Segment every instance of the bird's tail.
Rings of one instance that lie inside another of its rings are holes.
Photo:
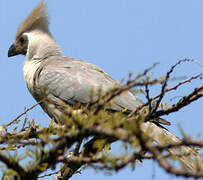
[[[189,146],[179,146],[177,147],[169,148],[168,151],[173,155],[174,155],[178,156],[181,163],[189,172],[197,172],[197,168],[202,171],[203,169],[203,158],[197,150],[198,149],[193,148]],[[174,144],[182,142],[180,141],[182,140],[171,133],[167,130],[163,128],[159,127],[153,123],[149,122],[145,122],[147,123],[142,123],[141,128],[143,132],[147,132],[150,137],[155,141],[156,141],[158,145],[163,146],[167,145],[168,144]]]

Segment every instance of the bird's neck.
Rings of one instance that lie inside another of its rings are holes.
[[[27,86],[32,95],[34,96],[34,81],[36,74],[37,71],[40,66],[42,61],[40,60],[26,60],[24,64],[24,69],[23,67],[24,74],[24,78]]]

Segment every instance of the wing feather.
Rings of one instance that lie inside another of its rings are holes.
[[[67,57],[54,56],[48,58],[44,66],[42,71],[40,72],[39,81],[40,88],[42,89],[46,87],[49,94],[53,96],[57,97],[67,103],[72,105],[79,102],[79,103],[86,104],[90,102],[90,94],[94,89],[96,99],[97,92],[100,88],[105,93],[111,88],[115,86],[118,82],[110,77],[110,76],[101,69],[94,65],[86,62]],[[128,110],[133,110],[143,103],[129,91],[115,98],[112,104],[112,109],[120,111],[125,108],[130,109]]]

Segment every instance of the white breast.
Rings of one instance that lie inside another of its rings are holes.
[[[39,60],[26,60],[24,64],[24,69],[23,67],[24,74],[24,78],[26,82],[28,88],[31,92],[32,94],[33,90],[34,80],[34,75],[37,70],[39,67],[41,63],[41,61]]]

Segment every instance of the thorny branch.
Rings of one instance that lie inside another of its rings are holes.
[[[1,132],[0,137],[1,151],[0,156],[0,160],[8,169],[14,171],[4,171],[4,176],[10,176],[15,170],[14,176],[18,175],[21,180],[28,179],[36,179],[56,175],[54,180],[69,179],[83,167],[87,166],[101,170],[118,171],[130,164],[134,167],[137,161],[152,159],[156,161],[166,172],[178,176],[199,178],[203,176],[203,157],[201,157],[196,148],[203,148],[203,140],[191,140],[191,138],[185,138],[181,140],[171,134],[165,129],[161,128],[150,122],[144,123],[144,122],[179,110],[200,98],[203,96],[203,86],[196,88],[190,93],[179,99],[178,102],[164,109],[159,109],[164,96],[169,92],[179,89],[184,85],[198,79],[202,79],[203,73],[200,73],[178,83],[172,87],[168,87],[171,80],[170,76],[178,65],[184,62],[194,62],[203,67],[198,61],[189,59],[183,59],[174,64],[166,74],[165,78],[157,78],[153,79],[147,74],[158,64],[155,64],[138,75],[133,79],[131,74],[128,81],[123,86],[119,85],[108,92],[102,95],[95,101],[80,109],[79,113],[75,113],[74,107],[64,107],[63,111],[66,118],[63,125],[52,123],[47,127],[41,128],[30,123],[28,119],[25,120],[20,131]],[[107,104],[117,96],[135,87],[143,87],[147,102],[127,115],[116,113],[112,114],[105,111]],[[7,151],[13,151],[20,148],[24,149],[27,158],[34,156],[34,160],[27,166],[7,155]],[[116,156],[107,152],[111,151],[109,145],[116,140],[119,141],[126,147],[123,151],[124,155]],[[37,106],[40,102],[27,109],[4,127],[10,128],[14,123],[18,123],[18,119]],[[150,86],[157,84],[161,84],[161,92],[154,97],[150,97]],[[179,162],[179,166],[174,166],[168,159]],[[61,164],[61,169],[56,171],[56,164]],[[148,114],[143,112],[146,106],[148,106]],[[37,149],[33,156],[33,150],[28,149],[31,147]],[[52,173],[46,173],[47,169],[55,171]],[[189,166],[185,166],[185,162],[193,164]],[[167,134],[167,138],[162,136]],[[130,147],[131,151],[127,151]]]

